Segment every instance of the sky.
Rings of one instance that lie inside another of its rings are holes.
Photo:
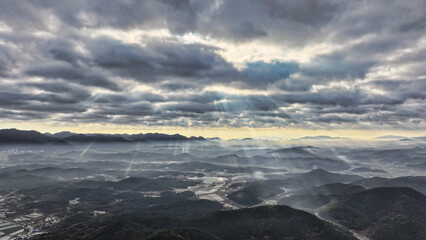
[[[226,138],[262,136],[297,136],[317,134],[350,137],[374,137],[383,134],[426,135],[426,0],[387,1],[337,0],[162,0],[156,1],[132,0],[112,1],[90,0],[68,1],[44,0],[1,0],[0,5],[0,121],[3,128],[16,128],[55,132],[59,131],[129,133],[158,131],[167,133],[180,132],[190,135],[222,136]]]

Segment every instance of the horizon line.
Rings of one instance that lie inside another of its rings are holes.
[[[355,129],[334,129],[330,130],[322,129],[308,129],[286,128],[205,128],[177,128],[161,129],[157,128],[132,130],[128,129],[113,129],[116,131],[108,131],[108,128],[103,131],[96,131],[100,129],[72,128],[61,128],[60,130],[50,131],[34,128],[29,128],[9,127],[0,129],[0,130],[9,129],[15,129],[23,131],[37,131],[43,134],[54,134],[62,132],[70,132],[76,134],[112,134],[125,135],[154,133],[171,135],[178,134],[187,137],[202,137],[207,139],[212,138],[219,138],[223,140],[233,140],[249,138],[261,140],[298,140],[302,138],[330,137],[330,140],[377,140],[377,138],[388,136],[394,136],[404,138],[413,138],[426,136],[426,132],[410,130],[377,130]],[[307,140],[316,140],[314,139],[304,139]]]

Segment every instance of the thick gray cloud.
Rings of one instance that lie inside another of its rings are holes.
[[[201,81],[205,79],[212,78],[228,80],[229,76],[235,75],[236,71],[231,64],[214,52],[215,49],[209,46],[180,44],[166,42],[162,43],[150,43],[146,46],[142,47],[123,43],[119,41],[108,39],[97,39],[89,44],[89,48],[92,50],[93,58],[93,63],[120,76],[127,76],[139,81],[146,82],[154,82],[167,79],[167,77],[176,78],[189,78]]]
[[[425,114],[423,110],[426,106],[426,38],[425,34],[426,2],[422,0],[396,1],[307,0],[295,1],[219,0],[215,1],[187,0],[136,1],[132,0],[109,2],[90,0],[58,2],[50,0],[17,1],[5,0],[0,2],[0,118],[19,121],[38,119],[54,122],[114,123],[152,126],[231,127],[251,126],[256,127],[291,126],[315,128],[372,128],[376,127],[413,129],[426,127]],[[300,51],[300,56],[286,58],[285,53]],[[239,46],[247,46],[247,53],[233,52]],[[270,46],[282,52],[271,53]],[[195,40],[187,38],[188,34],[196,36]]]
[[[199,32],[216,37],[244,41],[255,38],[261,38],[271,34],[280,36],[284,33],[293,33],[285,39],[292,39],[297,41],[296,37],[312,35],[314,31],[305,29],[326,24],[334,19],[339,13],[339,8],[347,3],[340,1],[321,1],[317,0],[285,1],[270,0],[264,1],[247,1],[243,0],[229,1],[177,0],[149,1],[142,0],[118,1],[107,4],[100,0],[57,3],[59,2],[53,0],[27,1],[11,1],[5,0],[0,5],[1,12],[6,23],[24,31],[31,29],[45,29],[50,26],[52,19],[45,16],[51,14],[60,21],[73,28],[90,28],[109,27],[121,29],[144,28],[157,28],[166,27],[172,32],[178,34],[190,32]]]
[[[29,69],[25,71],[25,75],[41,77],[47,79],[62,79],[88,86],[97,86],[113,90],[118,90],[120,89],[118,85],[104,76],[97,74],[90,73],[90,69],[74,67],[72,66],[60,64],[45,66],[36,66]]]

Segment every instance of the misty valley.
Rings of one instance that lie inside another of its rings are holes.
[[[357,0],[118,0],[114,1],[96,0],[61,1],[53,0],[0,0],[0,240],[372,240],[426,240],[426,0],[363,1]]]
[[[426,234],[426,143],[422,138],[377,139],[365,141],[350,139],[332,139],[323,136],[289,140],[223,139],[188,138],[178,135],[143,135],[135,136],[64,134],[52,135],[14,130],[1,130],[0,136],[9,142],[0,145],[0,239],[181,239],[399,239],[423,239]]]

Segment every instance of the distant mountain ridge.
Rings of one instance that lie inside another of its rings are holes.
[[[140,142],[163,141],[202,141],[206,140],[203,136],[196,137],[194,136],[188,137],[178,134],[171,135],[167,134],[157,133],[135,134],[131,135],[127,134],[84,134],[74,133],[67,131],[60,132],[53,134],[47,133],[43,134],[34,130],[28,131],[13,129],[0,129],[0,144],[56,144],[79,143],[89,142],[110,143],[121,143]]]
[[[348,139],[350,138],[335,137],[324,135],[319,135],[317,136],[305,136],[300,138],[294,139],[291,140],[337,140]]]
[[[393,135],[383,135],[385,136],[381,136],[374,138],[377,139],[385,139],[390,140],[394,139],[398,140],[399,139],[404,139],[408,137]]]
[[[15,144],[19,143],[28,144],[66,144],[67,142],[59,138],[51,136],[48,136],[36,131],[25,131],[14,129],[4,129],[0,130],[0,144]]]
[[[380,136],[375,138],[375,139],[380,140],[390,140],[407,141],[426,141],[426,136],[410,137],[401,136],[391,135],[387,135],[383,136]]]
[[[111,142],[130,142],[130,141],[123,138],[124,137],[116,136],[104,135],[100,134],[92,135],[76,134],[64,138],[62,139],[68,142],[104,142],[102,143]]]

